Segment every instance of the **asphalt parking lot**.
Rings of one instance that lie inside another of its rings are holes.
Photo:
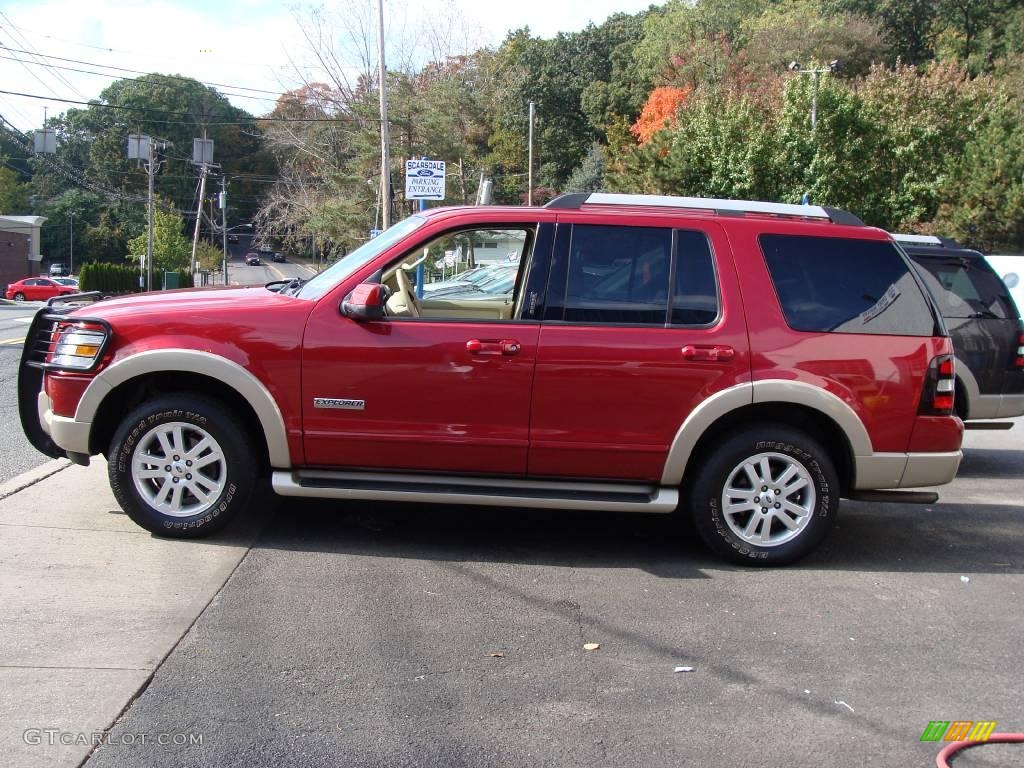
[[[715,560],[671,518],[359,504],[285,503],[183,635],[109,732],[110,742],[92,752],[87,767],[138,766],[932,766],[941,745],[919,741],[929,720],[998,720],[998,732],[1024,731],[1024,674],[1020,664],[1024,622],[1024,419],[1010,432],[969,434],[961,474],[935,507],[843,503],[838,529],[821,551],[794,567],[770,571],[735,568]],[[1020,765],[1022,747],[989,745],[959,756],[958,766]],[[139,733],[201,736],[201,744],[175,746],[139,743]],[[144,552],[162,542],[139,534],[131,545]],[[46,755],[19,744],[29,759]],[[164,567],[160,583],[174,582]]]

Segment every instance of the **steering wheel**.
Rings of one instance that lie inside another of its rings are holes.
[[[395,273],[397,286],[396,301],[398,311],[396,314],[414,317],[420,317],[420,306],[414,290],[404,269],[399,267]]]

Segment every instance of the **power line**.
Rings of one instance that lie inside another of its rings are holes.
[[[327,123],[350,122],[380,122],[380,117],[372,117],[338,116],[327,118],[292,118],[270,117],[253,117],[243,120],[211,121],[204,121],[204,125],[246,125],[252,123]],[[4,94],[65,103],[82,105],[91,107],[165,114],[177,117],[191,117],[190,113],[184,113],[140,107],[106,104],[96,101],[85,101],[45,96],[4,90],[0,90],[0,94]],[[196,125],[195,119],[185,122],[161,121],[167,124]]]
[[[155,58],[170,61],[179,61],[178,57],[160,56],[151,53],[89,44],[54,36],[41,31],[14,24],[8,24],[12,28],[38,35],[45,39],[68,44],[78,47],[92,49],[106,53],[119,53],[124,55],[142,57],[149,59]],[[235,59],[239,62],[257,64],[264,63],[255,59],[249,60]]]
[[[37,54],[51,60],[101,68],[141,75],[152,75],[153,73],[110,65],[44,54]],[[266,94],[279,98],[283,92],[241,86],[202,81],[198,81],[206,85],[221,88],[228,88]],[[15,53],[29,54],[32,52],[6,46],[0,43],[0,47]],[[186,81],[195,81],[195,79],[179,75],[161,75],[167,78]]]
[[[23,64],[29,64],[80,73],[118,80],[147,83],[152,84],[159,84],[158,80],[125,76],[57,65],[48,65],[35,62],[26,62],[15,57],[0,56],[0,59],[15,61]],[[221,95],[263,101],[269,101],[266,97],[256,95],[244,94],[222,91],[218,91]],[[4,50],[11,51],[12,49],[1,46]],[[184,86],[175,86],[174,87],[184,90]],[[205,85],[202,81],[195,81]]]
[[[20,39],[23,45],[31,50],[23,52],[37,58],[41,55],[39,52],[26,37],[19,32],[13,30],[13,25],[7,15],[1,10],[0,15],[7,23],[8,27],[12,28],[11,35],[16,39]],[[79,91],[60,73],[50,69],[50,74],[59,82],[71,90],[70,91],[82,98],[86,97]],[[49,68],[45,62],[42,62],[42,66]]]
[[[13,124],[0,113],[0,129],[7,133],[22,149],[76,186],[84,188],[107,197],[131,203],[147,203],[146,197],[127,194],[121,191],[109,188],[78,175],[73,171],[64,167],[57,159],[38,154]],[[160,201],[157,205],[164,210],[185,216],[186,212]]]

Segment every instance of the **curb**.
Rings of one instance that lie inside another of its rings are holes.
[[[5,499],[71,466],[72,462],[67,459],[53,459],[37,467],[29,470],[0,485],[0,500]]]

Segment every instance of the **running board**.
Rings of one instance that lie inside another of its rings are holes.
[[[845,498],[856,501],[871,502],[918,504],[932,505],[939,500],[939,494],[935,492],[919,491],[887,490],[857,490],[848,492]]]
[[[453,476],[304,470],[295,472],[276,471],[271,475],[274,492],[282,496],[329,499],[395,501],[623,512],[672,513],[679,503],[679,489],[648,485],[623,485],[608,483],[563,482]]]
[[[1010,421],[968,421],[964,423],[964,428],[968,430],[1009,430],[1014,426],[1014,422]]]

